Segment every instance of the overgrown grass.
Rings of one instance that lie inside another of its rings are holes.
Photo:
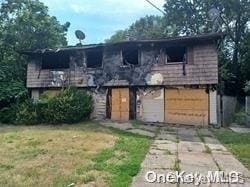
[[[249,170],[250,168],[250,133],[237,133],[230,130],[224,129],[217,129],[213,131],[216,137],[233,153]]]
[[[151,140],[143,136],[132,134],[117,130],[104,128],[99,125],[92,122],[87,122],[82,124],[54,126],[4,126],[0,127],[0,186],[60,186],[81,186],[89,183],[96,186],[129,186],[133,178],[138,172],[142,161],[149,148]]]

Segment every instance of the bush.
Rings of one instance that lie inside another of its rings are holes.
[[[78,90],[75,88],[68,88],[63,90],[55,97],[47,97],[43,95],[40,100],[36,102],[29,100],[22,104],[18,107],[18,111],[16,115],[16,120],[18,124],[27,124],[48,123],[52,124],[67,123],[75,123],[89,118],[92,111],[93,104],[92,97],[85,91]]]
[[[10,105],[12,106],[2,108],[0,111],[0,122],[2,123],[11,124],[9,123],[14,123],[16,118],[16,110],[17,110],[15,105]]]
[[[243,110],[245,109],[241,109],[240,111],[234,114],[234,121],[239,125],[245,125],[246,123],[246,116],[247,116],[245,111]]]
[[[54,123],[52,124],[63,123],[73,123],[81,121],[89,118],[92,111],[93,101],[92,102],[92,97],[84,91],[77,90],[76,88],[69,88],[61,92],[55,97],[51,98],[53,99],[48,99],[47,106],[48,107],[41,107],[46,109],[42,111],[44,117],[48,123]]]
[[[32,102],[34,101],[30,99],[28,100],[27,100],[23,103],[19,105],[17,110],[16,117],[16,123],[19,124],[33,125],[39,123],[38,118],[38,114],[36,108],[36,103]]]

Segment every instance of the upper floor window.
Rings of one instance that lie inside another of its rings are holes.
[[[50,52],[42,54],[42,69],[67,69],[69,68],[70,56],[69,54],[61,52]]]
[[[86,56],[86,60],[87,68],[95,68],[102,67],[103,53],[102,49],[97,49],[93,50],[90,50],[85,52]]]
[[[138,48],[128,48],[130,47],[123,49],[122,52],[122,59],[123,65],[138,65],[139,63],[140,56]]]
[[[186,47],[179,46],[176,46],[172,47],[167,47],[165,50],[165,64],[172,63],[181,63],[185,61],[186,55]]]

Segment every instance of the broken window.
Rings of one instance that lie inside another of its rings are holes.
[[[70,58],[69,54],[60,52],[54,53],[56,52],[50,52],[48,53],[44,53],[42,56],[42,69],[68,69],[69,67]]]
[[[103,53],[102,49],[94,49],[96,50],[92,50],[86,51],[86,58],[87,68],[95,68],[102,67]]]
[[[165,61],[166,65],[168,63],[174,63],[185,62],[186,52],[186,47],[183,47],[177,46],[175,47],[169,47],[165,49]]]
[[[123,49],[122,52],[123,65],[138,65],[139,63],[139,50],[136,48],[130,48],[126,49]]]

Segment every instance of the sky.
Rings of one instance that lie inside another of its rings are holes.
[[[48,6],[50,15],[57,17],[61,24],[63,24],[68,21],[71,23],[67,36],[68,44],[70,45],[74,45],[79,42],[76,38],[74,34],[75,30],[81,30],[85,33],[86,37],[83,44],[97,43],[101,43],[108,38],[118,30],[124,29],[126,28],[138,19],[147,15],[161,15],[161,13],[153,7],[145,0],[41,0],[44,4]],[[163,9],[163,5],[166,0],[151,0],[154,4]]]

